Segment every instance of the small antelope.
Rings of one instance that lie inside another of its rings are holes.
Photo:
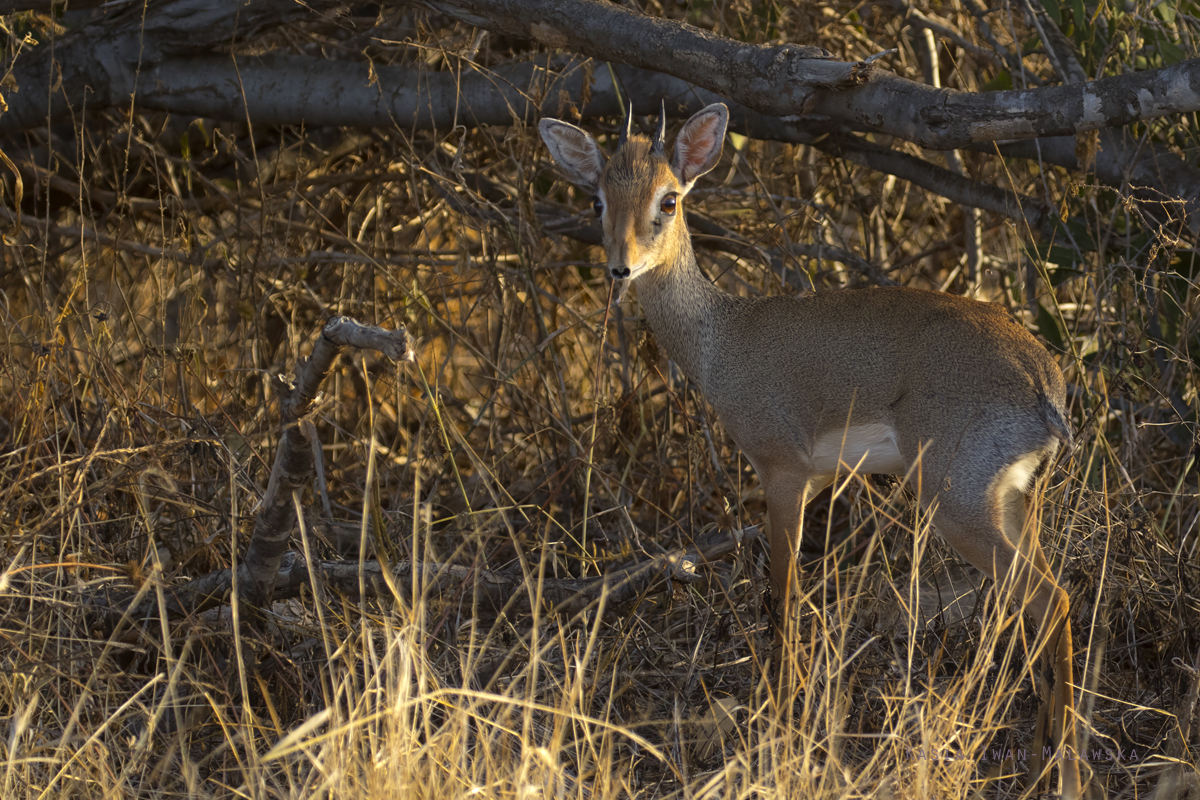
[[[612,278],[633,280],[643,311],[661,344],[713,406],[762,481],[768,502],[771,582],[782,600],[783,620],[790,620],[795,558],[804,505],[849,465],[861,473],[912,474],[922,508],[932,507],[935,527],[963,558],[1001,585],[1011,570],[1017,598],[1040,625],[1038,644],[1055,650],[1054,737],[1060,748],[1061,795],[1079,798],[1081,786],[1076,750],[1069,599],[1057,583],[1040,548],[1036,522],[1027,522],[1027,494],[1040,467],[1072,436],[1065,413],[1065,380],[1052,356],[999,306],[947,294],[896,287],[824,292],[798,297],[737,297],[724,292],[704,277],[697,264],[683,212],[684,197],[721,157],[729,112],[716,103],[696,113],[682,126],[669,161],[665,149],[665,113],[653,138],[633,133],[631,112],[615,154],[607,160],[591,135],[566,122],[544,118],[538,128],[553,158],[569,180],[593,194]]]

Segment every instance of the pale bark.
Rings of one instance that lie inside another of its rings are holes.
[[[138,73],[165,61],[204,53],[254,36],[261,31],[338,6],[331,0],[311,0],[303,4],[290,0],[149,0],[146,4],[132,3],[115,9],[17,57],[10,76],[20,91],[4,91],[9,110],[0,116],[0,137],[53,122],[67,120],[89,109],[103,109],[130,102],[145,85]]]

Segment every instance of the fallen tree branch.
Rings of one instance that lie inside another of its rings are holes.
[[[889,134],[935,149],[953,149],[980,142],[1075,134],[1200,109],[1200,60],[1073,85],[978,93],[939,89],[892,74],[867,62],[838,62],[818,47],[753,45],[597,0],[429,0],[422,5],[469,24],[597,58],[672,75],[771,117],[804,117],[807,124]],[[0,118],[0,137],[45,124],[64,114],[134,101],[188,113],[228,117],[203,104],[226,107],[240,97],[250,109],[263,106],[261,119],[295,123],[352,125],[373,108],[376,118],[388,103],[363,101],[372,93],[383,99],[404,87],[373,77],[371,64],[274,55],[255,59],[212,54],[211,50],[262,29],[335,7],[333,0],[314,0],[304,5],[285,0],[165,0],[112,12],[18,58],[11,76],[23,90],[9,97],[10,110]],[[389,123],[405,128],[420,122],[422,112],[392,114],[387,108]],[[325,86],[328,91],[298,91],[299,86]]]
[[[256,124],[304,123],[310,125],[398,126],[407,129],[447,129],[458,124],[510,124],[547,115],[587,118],[618,115],[621,106],[614,75],[638,109],[648,114],[666,101],[669,114],[684,117],[719,99],[730,103],[730,129],[754,138],[799,143],[817,143],[822,149],[913,182],[950,200],[1022,220],[1043,233],[1051,222],[1041,204],[1003,189],[947,174],[915,157],[875,147],[851,146],[844,131],[851,118],[821,111],[828,103],[845,102],[847,91],[827,92],[840,81],[822,68],[802,80],[827,91],[804,117],[765,115],[752,90],[733,79],[708,82],[727,91],[724,95],[703,86],[704,70],[687,74],[689,80],[629,65],[595,71],[587,60],[564,56],[512,64],[488,72],[467,61],[462,71],[424,72],[398,67],[280,55],[240,57],[196,53],[240,32],[223,0],[197,13],[193,0],[174,0],[156,5],[145,38],[159,42],[137,51],[122,13],[114,13],[62,38],[56,45],[63,78],[59,94],[24,91],[11,96],[10,111],[0,116],[0,136],[45,121],[47,97],[69,105],[83,101],[71,93],[87,84],[91,109],[124,100],[132,91],[144,107],[227,120],[250,120]],[[1108,185],[1146,187],[1167,200],[1180,198],[1189,229],[1200,232],[1200,171],[1163,147],[1132,147],[1119,132],[1105,130],[1095,153],[1096,178]],[[624,54],[651,31],[668,30],[685,42],[744,53],[730,62],[764,80],[763,52],[798,62],[780,70],[804,71],[796,64],[835,64],[815,51],[752,47],[669,21],[640,16],[612,4],[599,4],[623,22],[610,44],[579,45],[580,51],[609,56]],[[1008,125],[960,110],[940,90],[873,70],[869,82],[903,81],[904,90],[888,102],[920,98],[922,115],[948,116],[990,135],[967,137],[988,142]],[[1041,113],[1043,93],[1062,90],[1108,92],[1101,82],[1017,92],[984,93],[969,101],[1004,105],[1006,118]],[[1074,131],[1092,129],[1084,122],[1070,126],[1071,137],[1049,137],[1040,149],[1008,143],[1006,151],[1076,170],[1088,168],[1075,158]],[[1184,62],[1196,72],[1146,72],[1118,78],[1136,95],[1138,108],[1155,106],[1155,92],[1142,89],[1136,81],[1174,82],[1172,91],[1187,93],[1182,86],[1200,86],[1200,62]],[[296,6],[279,0],[251,0],[250,30],[291,18]],[[903,109],[878,107],[874,123],[859,127],[928,142],[892,124]],[[48,68],[39,50],[18,60],[14,74],[20,82],[36,81],[37,72]],[[505,1],[473,0],[450,5],[516,13]],[[203,32],[182,45],[182,32],[163,22],[203,26]],[[646,47],[647,55],[635,61],[662,69],[661,56]],[[537,31],[548,36],[556,16],[538,23]],[[595,0],[570,0],[566,5],[593,6]],[[139,81],[135,67],[139,56],[146,61]],[[176,58],[168,43],[191,55]],[[860,116],[869,109],[846,106]],[[1003,139],[1023,133],[1009,129]]]
[[[303,4],[288,0],[152,0],[146,3],[113,4],[110,11],[17,57],[8,78],[21,90],[4,94],[9,108],[0,117],[0,137],[66,119],[87,109],[103,109],[130,102],[146,85],[140,74],[157,63],[204,53],[253,37],[262,30],[337,7],[335,0],[308,0]]]
[[[475,592],[482,608],[493,613],[528,613],[538,598],[549,611],[568,616],[594,605],[605,592],[609,609],[616,609],[636,598],[663,580],[693,581],[699,578],[695,568],[702,563],[715,561],[758,539],[761,530],[754,526],[734,531],[718,530],[700,536],[693,546],[646,558],[591,579],[543,579],[538,586],[530,586],[519,569],[500,571],[443,563],[402,561],[390,566],[378,561],[321,561],[312,567],[325,588],[356,598],[362,585],[368,597],[386,597],[392,594],[386,572],[405,600],[416,591],[427,599],[447,598]],[[164,587],[168,608],[161,610],[173,617],[188,616],[229,602],[232,588],[231,571],[225,568],[179,586]],[[308,564],[300,552],[289,550],[281,553],[274,582],[274,600],[297,597],[310,581]],[[110,617],[146,618],[160,612],[152,592],[136,609],[123,609],[111,602],[105,610]]]
[[[225,56],[169,61],[150,71],[152,87],[140,96],[146,106],[182,113],[197,113],[219,119],[251,119],[260,125],[300,121],[314,125],[400,126],[412,129],[447,129],[459,123],[506,125],[519,121],[532,122],[544,115],[584,118],[613,117],[620,112],[617,85],[607,69],[591,73],[585,60],[561,57],[540,64],[531,61],[508,65],[493,72],[422,73],[402,68],[375,67],[377,83],[370,83],[367,65],[350,62],[320,62],[297,57],[272,56],[240,61],[240,85],[234,65]],[[902,178],[953,201],[1021,220],[1044,232],[1051,219],[1041,202],[943,170],[918,158],[841,134],[832,137],[828,121],[772,118],[737,103],[730,103],[730,129],[755,139],[814,144],[829,153]],[[1184,199],[1192,228],[1200,224],[1200,172],[1164,147],[1133,151],[1117,132],[1104,131],[1095,157],[1096,177],[1104,183],[1120,188],[1128,182]],[[614,72],[636,108],[650,114],[665,103],[670,116],[685,117],[722,98],[684,80],[632,67],[617,67]],[[1074,170],[1086,169],[1076,160],[1074,136],[1050,138],[1040,152],[1032,142],[1003,145],[1005,153],[1040,160]]]
[[[135,609],[119,609],[116,604],[104,600],[103,613],[111,619],[128,616],[143,618],[158,612],[176,617],[196,613],[228,602],[235,591],[255,608],[267,608],[272,601],[294,597],[315,578],[330,589],[353,596],[364,590],[369,596],[390,594],[389,582],[411,595],[414,585],[429,597],[456,592],[470,586],[486,609],[515,612],[528,611],[537,598],[558,614],[574,614],[598,601],[603,593],[614,608],[640,594],[661,578],[694,581],[696,562],[719,559],[760,534],[756,526],[734,532],[718,531],[699,537],[694,547],[649,557],[594,579],[545,579],[536,587],[529,587],[520,569],[504,572],[450,564],[403,562],[390,567],[379,561],[326,561],[310,565],[300,553],[287,549],[296,518],[295,494],[311,479],[314,468],[313,427],[307,418],[338,355],[348,346],[374,349],[396,361],[413,360],[412,342],[404,329],[389,331],[361,324],[343,316],[327,322],[309,358],[298,364],[296,382],[281,396],[280,409],[284,427],[266,492],[262,498],[246,555],[236,570],[222,569],[175,587],[163,587],[167,606],[160,609],[153,593]]]
[[[1081,84],[979,93],[937,89],[865,64],[850,64],[823,59],[814,47],[748,45],[686,25],[656,19],[618,5],[590,0],[426,0],[425,5],[473,26],[535,40],[547,46],[674,75],[768,115],[822,117],[843,127],[898,136],[930,149],[956,149],[974,142],[1073,134],[1169,115],[1200,110],[1200,58],[1168,67],[1106,78]]]
[[[986,210],[1027,223],[1032,229],[1044,234],[1050,233],[1055,227],[1055,214],[1043,203],[996,186],[979,182],[908,154],[873,144],[862,139],[848,135],[828,138],[817,145],[823,151],[878,171],[894,175],[917,185],[933,193],[967,206]]]
[[[312,409],[322,384],[342,351],[349,346],[373,349],[394,360],[411,362],[414,357],[411,340],[404,328],[393,331],[363,325],[347,317],[335,317],[326,324],[313,349],[311,356],[298,364],[296,382],[281,395],[280,410],[284,425],[267,489],[260,503],[254,530],[244,559],[239,566],[239,591],[251,604],[261,607],[269,606],[291,534],[296,521],[292,493],[301,490],[311,477],[314,469],[312,438],[316,433],[304,418]]]

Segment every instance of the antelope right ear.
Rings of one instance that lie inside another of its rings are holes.
[[[721,156],[728,119],[728,110],[724,104],[715,103],[699,111],[686,122],[677,137],[672,165],[683,188],[683,194],[689,192],[697,179],[715,167]]]
[[[543,118],[539,124],[539,131],[554,160],[564,174],[571,182],[592,193],[597,191],[605,160],[604,156],[593,138],[588,133],[573,125],[553,118]]]

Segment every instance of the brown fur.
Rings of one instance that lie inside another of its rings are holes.
[[[543,121],[541,130],[553,155],[572,179],[594,190],[604,202],[603,229],[610,270],[615,277],[632,276],[646,316],[661,344],[710,401],[763,482],[768,503],[772,582],[783,599],[784,637],[790,636],[794,561],[804,505],[842,470],[837,456],[854,453],[863,470],[909,474],[922,508],[934,508],[934,523],[941,535],[969,562],[999,583],[1010,580],[1016,598],[1040,625],[1039,645],[1053,649],[1055,669],[1055,742],[1076,751],[1069,600],[1055,580],[1038,543],[1037,527],[1027,521],[1026,498],[1032,476],[1069,439],[1063,374],[1050,354],[1000,307],[951,295],[898,287],[818,293],[802,297],[737,298],[718,289],[699,271],[684,218],[683,200],[695,179],[712,168],[719,156],[727,117],[723,106],[709,106],[684,124],[672,162],[652,151],[650,139],[632,135],[607,163],[588,134],[559,121]],[[1074,798],[1082,793],[1077,760],[1060,762],[1062,794]],[[660,204],[670,192],[679,195],[675,213],[666,214]]]

